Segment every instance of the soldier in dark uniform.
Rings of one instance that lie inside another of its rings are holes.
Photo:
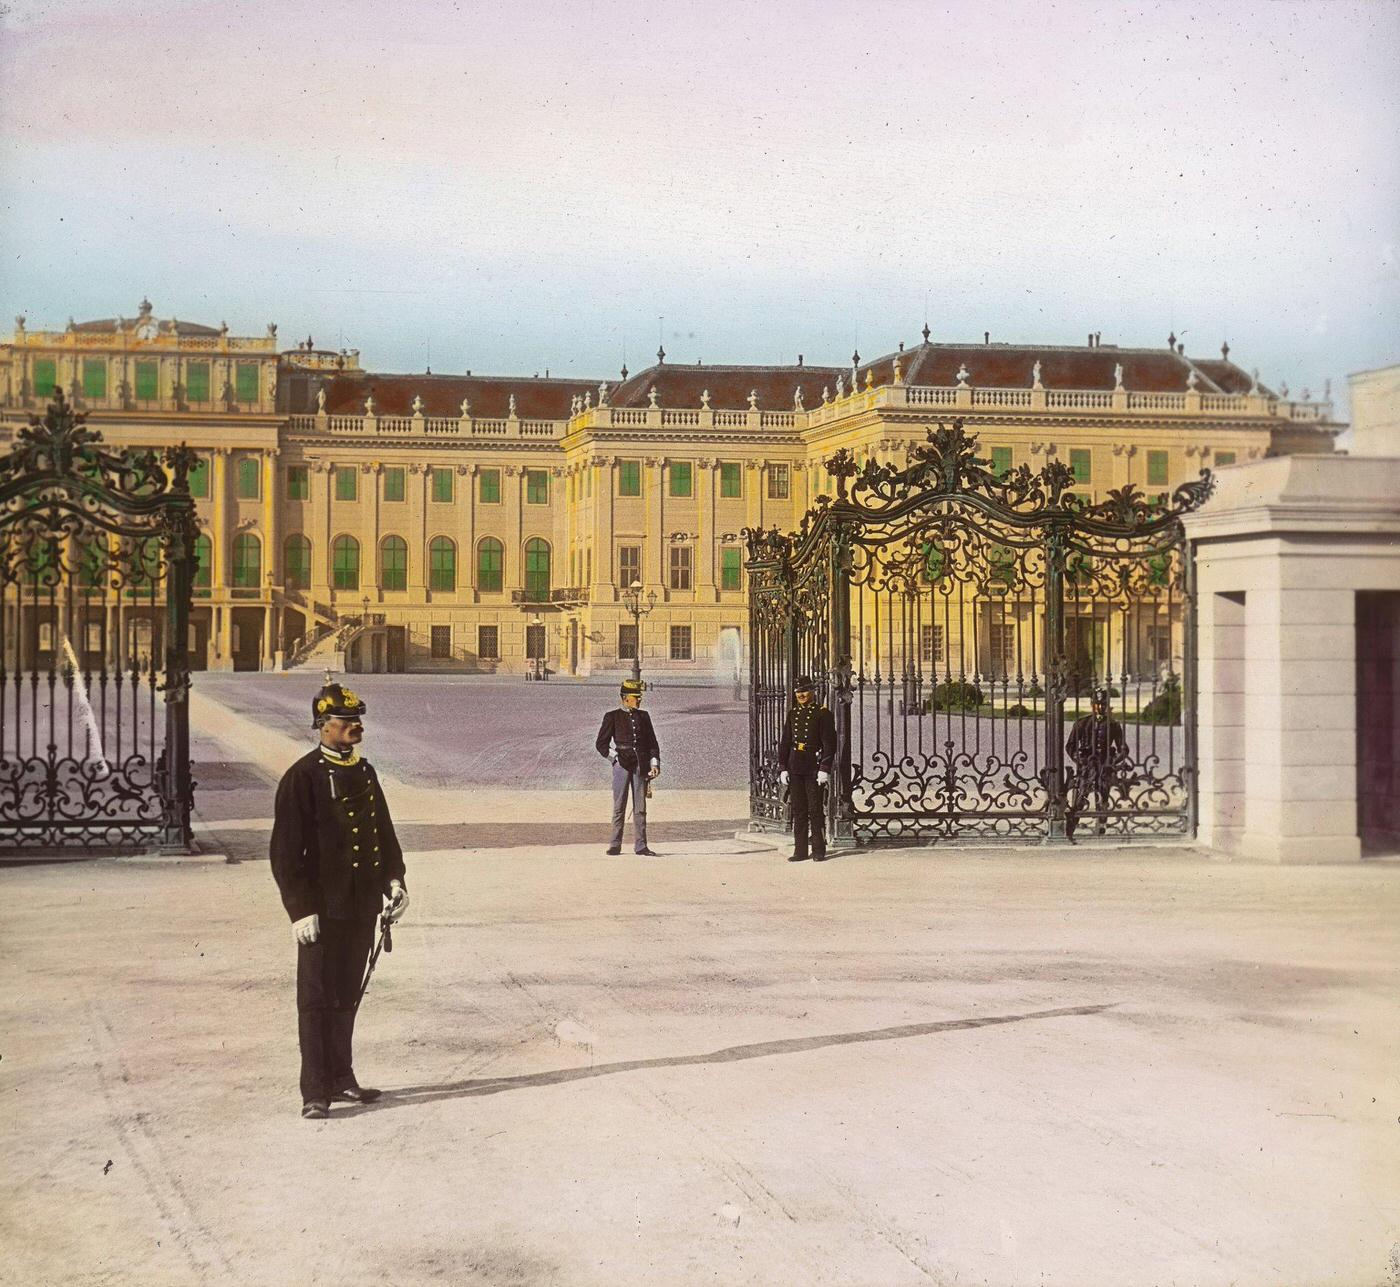
[[[359,1086],[353,1069],[352,1040],[359,991],[377,920],[387,898],[390,920],[397,920],[408,906],[403,858],[377,774],[358,752],[366,706],[351,690],[330,682],[312,702],[313,723],[320,732],[320,744],[290,767],[278,785],[270,849],[271,867],[298,944],[297,997],[303,1118],[326,1118],[331,1100],[365,1103],[378,1099],[381,1091]]]
[[[596,750],[612,762],[613,794],[612,838],[607,854],[620,855],[629,791],[632,797],[635,852],[639,855],[657,856],[648,846],[646,832],[647,783],[660,774],[659,746],[649,714],[640,709],[644,688],[640,680],[625,680],[620,687],[620,707],[605,713],[596,741]]]
[[[1066,837],[1072,840],[1078,823],[1092,796],[1094,800],[1093,812],[1098,813],[1097,834],[1102,835],[1105,828],[1102,814],[1109,808],[1113,788],[1121,778],[1129,758],[1122,723],[1110,717],[1110,694],[1106,688],[1094,688],[1091,699],[1091,713],[1078,719],[1074,724],[1066,742],[1066,753],[1075,766],[1072,796],[1066,812]]]
[[[815,700],[814,684],[809,677],[801,676],[794,686],[794,703],[787,714],[779,746],[780,782],[789,789],[792,806],[794,850],[788,861],[803,861],[810,855],[815,862],[826,858],[823,790],[828,785],[836,750],[836,734],[832,712]]]

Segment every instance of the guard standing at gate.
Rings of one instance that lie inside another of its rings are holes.
[[[270,851],[271,867],[298,944],[297,999],[303,1118],[327,1118],[330,1102],[372,1103],[382,1092],[359,1085],[353,1069],[352,1038],[360,987],[379,915],[387,898],[389,920],[397,920],[408,906],[403,856],[376,772],[359,754],[366,705],[353,691],[329,682],[312,701],[313,724],[320,732],[319,745],[288,768],[278,786]]]
[[[788,861],[804,861],[810,856],[815,862],[826,859],[826,840],[824,828],[824,789],[829,783],[836,750],[836,734],[832,711],[815,701],[815,686],[809,677],[800,676],[794,686],[794,702],[787,714],[779,746],[780,783],[788,788],[792,805],[794,849]]]
[[[649,713],[640,709],[645,685],[639,680],[625,680],[620,687],[620,706],[605,713],[595,744],[597,751],[611,762],[613,797],[612,832],[607,854],[620,855],[629,792],[632,798],[635,853],[644,856],[657,856],[648,846],[646,830],[646,805],[649,782],[660,774],[659,746]]]
[[[1072,841],[1079,820],[1093,796],[1093,811],[1098,815],[1097,834],[1103,835],[1105,830],[1105,814],[1110,804],[1112,790],[1122,777],[1129,758],[1122,724],[1110,715],[1111,695],[1105,687],[1092,690],[1091,713],[1078,719],[1074,724],[1066,742],[1066,753],[1075,765],[1071,799],[1066,811],[1066,837]]]

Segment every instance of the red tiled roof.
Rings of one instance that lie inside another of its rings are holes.
[[[703,392],[709,391],[709,405],[716,410],[747,410],[750,391],[756,392],[759,410],[793,410],[795,390],[801,386],[805,409],[820,405],[823,385],[832,390],[840,368],[787,365],[781,366],[689,366],[660,364],[634,374],[608,393],[611,405],[624,408],[648,406],[650,390],[655,386],[658,406],[673,408],[700,408]]]
[[[458,418],[463,399],[468,399],[472,417],[501,418],[508,416],[510,396],[516,397],[516,415],[522,419],[568,419],[573,397],[591,393],[596,404],[598,382],[582,378],[572,379],[517,377],[488,377],[364,372],[360,371],[334,375],[326,384],[326,411],[330,414],[363,414],[366,397],[373,396],[376,414],[398,416],[411,415],[414,396],[422,398],[424,416]]]

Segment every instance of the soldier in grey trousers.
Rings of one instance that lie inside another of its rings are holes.
[[[612,763],[613,804],[612,835],[607,854],[620,855],[629,792],[632,798],[635,851],[638,855],[656,856],[648,846],[646,832],[646,784],[660,774],[659,745],[648,713],[640,709],[644,686],[640,681],[626,680],[620,688],[620,706],[605,715],[596,742],[596,750]]]

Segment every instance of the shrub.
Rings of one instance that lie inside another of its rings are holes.
[[[1161,725],[1174,725],[1181,722],[1182,708],[1182,695],[1180,681],[1176,675],[1168,675],[1164,682],[1162,690],[1141,710],[1139,717],[1142,722]]]
[[[1033,714],[1030,708],[1021,703],[1017,703],[1007,708],[1006,714],[1009,716],[1016,716],[1020,717],[1029,716]]]
[[[975,710],[983,704],[985,699],[982,690],[974,684],[964,681],[949,681],[935,686],[929,700],[928,707],[930,712],[941,710],[955,712],[960,711]]]

